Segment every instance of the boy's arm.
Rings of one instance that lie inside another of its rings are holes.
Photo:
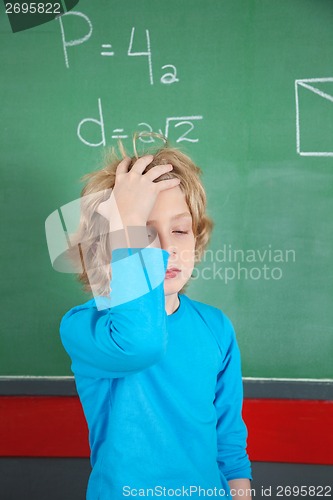
[[[246,450],[247,429],[242,418],[243,391],[240,354],[233,327],[229,319],[224,315],[222,315],[223,326],[222,327],[222,346],[223,360],[222,367],[217,378],[216,394],[214,404],[216,408],[217,416],[217,439],[218,455],[217,459],[219,468],[227,480],[227,481],[252,479],[251,470],[251,465]]]
[[[60,328],[62,341],[66,350],[72,359],[72,371],[76,374],[89,377],[121,377],[146,368],[156,362],[163,354],[167,339],[165,303],[164,292],[164,277],[169,255],[167,251],[156,248],[132,249],[116,249],[112,253],[111,307],[107,310],[99,311],[90,304],[76,307],[67,313],[62,320]]]
[[[251,484],[249,479],[236,479],[228,481],[231,492],[233,500],[242,500],[243,498],[252,499],[252,495]]]
[[[108,199],[97,207],[97,212],[110,222],[110,242],[112,250],[111,267],[112,276],[109,309],[101,311],[90,305],[78,306],[67,313],[62,320],[60,330],[63,344],[72,360],[72,372],[89,377],[121,377],[146,368],[159,360],[163,353],[167,339],[164,288],[164,281],[169,253],[159,248],[145,248],[149,244],[146,228],[147,219],[160,192],[178,185],[181,180],[174,178],[155,182],[158,177],[173,169],[172,164],[156,165],[147,172],[143,173],[148,165],[152,162],[154,156],[148,155],[138,159],[130,170],[131,159],[125,158],[117,167],[115,184]],[[100,297],[96,297],[95,302],[101,304]],[[95,285],[90,282],[93,291]]]

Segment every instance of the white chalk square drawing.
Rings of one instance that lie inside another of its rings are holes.
[[[330,130],[333,130],[333,77],[327,78],[316,78],[295,80],[296,119],[296,143],[297,153],[302,156],[333,156],[333,134],[329,134]],[[316,96],[318,107],[317,114],[313,118],[314,124],[312,124],[313,133],[320,137],[320,144],[323,150],[311,150],[311,148],[307,148],[305,129],[308,125],[304,120],[306,113],[304,107],[304,103],[300,104],[300,94],[304,89],[308,92],[310,98]],[[321,123],[320,109],[323,104],[325,105],[325,114],[330,116],[329,123],[325,122],[325,124]],[[326,130],[327,134],[325,139],[322,130]],[[325,90],[329,87],[329,91]],[[323,141],[325,144],[323,148]],[[324,87],[325,91],[321,87]]]

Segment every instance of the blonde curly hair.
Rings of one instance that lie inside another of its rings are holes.
[[[76,275],[86,292],[90,292],[97,296],[108,296],[110,291],[111,271],[111,251],[108,221],[96,211],[99,204],[108,199],[115,184],[117,167],[124,157],[128,156],[122,144],[119,142],[119,148],[122,158],[119,158],[114,149],[106,155],[104,168],[86,174],[80,180],[85,183],[81,193],[81,201],[80,220],[77,232],[71,235],[71,250],[68,256],[77,269],[83,270]],[[169,147],[166,140],[164,146],[154,151],[150,150],[138,155],[136,148],[136,141],[139,135],[134,135],[134,154],[131,158],[130,170],[137,159],[147,154],[153,154],[153,161],[148,165],[143,173],[158,165],[170,163],[173,165],[173,170],[161,175],[154,182],[176,177],[180,179],[179,187],[183,192],[192,217],[193,231],[195,238],[195,263],[199,262],[208,244],[214,223],[206,213],[206,194],[200,179],[202,172],[189,157],[178,149]],[[186,283],[179,293],[184,293],[187,286]]]

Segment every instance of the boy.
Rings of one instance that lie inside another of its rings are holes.
[[[83,196],[96,193],[96,201],[85,208],[77,241],[83,241],[85,232],[91,235],[91,225],[109,224],[110,238],[96,238],[81,246],[80,254],[85,268],[79,279],[94,293],[95,298],[70,310],[62,319],[60,331],[64,346],[71,358],[78,392],[89,428],[92,472],[88,483],[87,500],[118,500],[130,496],[223,497],[250,498],[251,467],[246,452],[246,428],[241,416],[242,400],[242,384],[239,352],[231,323],[219,309],[190,299],[183,293],[194,267],[208,243],[212,224],[206,213],[206,196],[199,178],[200,171],[187,156],[175,149],[164,147],[152,155],[114,161],[106,168],[86,176],[89,180],[82,192]],[[99,308],[100,300],[110,295],[108,308]],[[111,196],[105,200],[105,190],[112,188]]]

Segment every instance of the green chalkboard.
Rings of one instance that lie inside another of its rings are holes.
[[[71,375],[69,360],[60,343],[58,328],[62,315],[71,307],[89,299],[71,274],[57,273],[52,267],[47,249],[44,225],[49,214],[80,196],[79,177],[101,166],[105,148],[115,145],[120,135],[130,153],[132,132],[150,130],[166,132],[171,143],[191,155],[202,169],[215,229],[210,248],[195,274],[188,293],[193,298],[221,307],[234,322],[243,358],[243,375],[248,377],[333,378],[333,276],[332,267],[333,233],[333,5],[331,0],[196,0],[188,1],[80,0],[71,12],[42,25],[13,34],[3,4],[0,9],[1,187],[2,240],[1,251],[2,268],[1,375]]]

